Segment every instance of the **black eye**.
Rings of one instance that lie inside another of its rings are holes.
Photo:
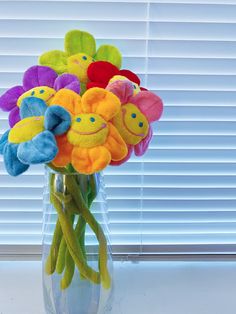
[[[136,85],[132,85],[134,86],[134,89],[136,89]]]
[[[95,118],[93,117],[91,117],[90,120],[91,122],[95,122]]]
[[[31,95],[32,97],[35,93],[33,90],[31,93]]]
[[[43,94],[45,91],[44,90],[40,90],[40,94]]]
[[[136,118],[136,114],[134,113],[132,113],[131,116],[132,118]]]
[[[143,122],[140,122],[139,125],[139,127],[143,127]]]
[[[87,57],[85,56],[82,57],[83,60],[87,60]]]
[[[81,122],[81,118],[78,117],[76,120],[77,122]]]

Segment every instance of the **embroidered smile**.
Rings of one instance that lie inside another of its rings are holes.
[[[80,135],[91,135],[95,134],[99,132],[108,126],[106,125],[108,124],[103,123],[105,124],[101,124],[103,125],[97,130],[92,132],[81,132],[74,129],[72,129],[72,131]]]
[[[127,125],[125,121],[126,108],[125,110],[123,107],[122,112],[122,119],[124,127],[126,128],[128,132],[129,132],[133,135],[135,136],[144,137],[144,134],[142,133],[138,133],[138,134],[130,130]]]
[[[47,102],[54,97],[55,94],[52,94],[44,101]]]

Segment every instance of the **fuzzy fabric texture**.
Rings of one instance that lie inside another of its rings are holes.
[[[114,76],[120,76],[120,78],[126,79],[134,83],[134,86],[138,88],[139,89],[140,84],[140,80],[138,76],[133,72],[129,70],[123,69],[121,70],[117,67],[111,63],[106,61],[97,61],[95,62],[90,64],[88,68],[88,75],[89,81],[87,84],[87,88],[98,87],[106,88],[106,87],[113,78],[113,81],[118,80]],[[140,89],[144,90],[144,87]]]
[[[47,106],[45,102],[42,99],[34,97],[26,97],[22,102],[20,109],[20,119],[24,119],[30,117],[38,116],[42,116],[44,115],[46,110],[47,110]]]
[[[4,157],[4,162],[7,170],[10,175],[16,176],[22,173],[28,169],[29,165],[34,164],[47,163],[53,160],[56,156],[58,152],[57,141],[56,143],[55,135],[61,135],[67,131],[71,124],[71,115],[63,108],[55,105],[53,106],[47,107],[46,103],[41,99],[34,97],[30,97],[23,100],[21,108],[21,120],[11,129],[4,134],[0,140],[0,152]]]
[[[16,123],[20,121],[20,108],[23,100],[29,96],[33,96],[41,99],[45,101],[48,106],[51,100],[54,96],[57,91],[63,88],[70,89],[77,93],[80,93],[80,84],[76,76],[69,74],[65,74],[58,76],[56,72],[52,69],[48,67],[44,66],[32,66],[24,73],[22,86],[16,86],[11,88],[4,93],[0,98],[0,109],[9,112],[9,124],[12,128]]]
[[[81,97],[71,91],[65,90],[60,91],[53,100],[54,103],[63,107],[72,114],[72,124],[67,134],[56,137],[59,152],[53,162],[56,167],[63,167],[71,162],[73,166],[79,173],[86,174],[91,174],[100,171],[110,164],[111,160],[119,160],[124,158],[128,152],[126,144],[115,127],[111,124],[111,120],[120,110],[120,100],[112,93],[100,88],[93,88],[88,91]]]
[[[84,31],[76,30],[72,30],[68,32],[67,32],[65,36],[65,41],[64,46],[66,53],[70,56],[74,55],[78,53],[84,53],[90,56],[94,56],[96,52],[96,42],[94,37],[89,33]]]
[[[23,173],[28,170],[29,166],[29,165],[22,163],[19,159],[17,155],[18,147],[18,145],[16,144],[7,143],[5,146],[3,154],[3,156],[5,167],[8,173],[12,176],[17,176]]]
[[[50,67],[60,74],[67,72],[76,75],[82,84],[87,84],[88,81],[87,70],[90,64],[95,60],[99,60],[108,61],[120,69],[122,62],[122,57],[120,51],[116,47],[109,45],[102,45],[96,51],[96,42],[94,38],[90,33],[78,30],[70,30],[65,36],[64,47],[65,51],[54,50],[45,53],[40,56],[39,61],[41,65],[49,66]]]
[[[10,130],[9,134],[8,139],[10,143],[19,144],[28,141],[32,140],[33,137],[40,133],[44,131],[44,118],[43,116],[37,117],[29,117],[25,118],[20,121]]]
[[[67,60],[68,56],[67,53],[64,52],[59,50],[52,50],[47,52],[46,52],[40,56],[39,61],[39,62],[41,65],[49,67],[56,71],[59,75],[67,72]]]
[[[0,139],[0,154],[3,155],[4,150],[5,146],[8,142],[8,138],[10,130],[7,130],[2,136]]]
[[[131,82],[123,80],[124,81],[115,81],[107,86],[107,90],[115,94],[120,99],[121,105],[121,109],[118,114],[114,117],[112,121],[126,143],[129,151],[126,157],[121,161],[113,161],[112,165],[119,165],[127,160],[128,157],[131,157],[133,150],[136,156],[142,156],[146,151],[151,140],[153,132],[152,131],[151,123],[160,119],[163,111],[163,104],[161,99],[156,95],[148,91],[142,91],[134,96],[134,87]]]
[[[63,108],[59,106],[50,106],[46,111],[45,115],[44,124],[45,129],[50,131],[55,135],[61,135],[67,131],[70,127],[71,123],[71,117],[69,113]]]
[[[57,154],[58,150],[56,142],[54,135],[50,132],[48,131],[44,131],[35,136],[31,141],[25,142],[20,144],[17,151],[17,156],[20,161],[25,164],[36,164],[47,163],[53,160]]]

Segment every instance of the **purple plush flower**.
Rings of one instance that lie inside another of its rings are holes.
[[[9,115],[9,124],[12,128],[16,123],[20,121],[19,108],[23,99],[27,97],[32,96],[42,99],[49,105],[57,91],[64,88],[72,90],[79,94],[80,92],[80,83],[75,75],[65,73],[59,76],[56,72],[49,67],[45,66],[32,66],[24,73],[22,86],[15,86],[6,91],[0,98],[0,108],[4,111],[10,112]]]

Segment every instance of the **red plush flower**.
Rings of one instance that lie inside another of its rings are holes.
[[[110,63],[105,61],[98,61],[90,64],[88,68],[87,74],[90,82],[87,83],[87,89],[94,87],[97,87],[106,88],[106,87],[111,79],[115,76],[119,75],[120,76],[126,77],[126,78],[139,86],[140,86],[140,80],[138,76],[136,74],[129,70],[124,69],[120,71],[117,67]],[[140,89],[142,90],[146,90],[145,88],[141,87]]]

